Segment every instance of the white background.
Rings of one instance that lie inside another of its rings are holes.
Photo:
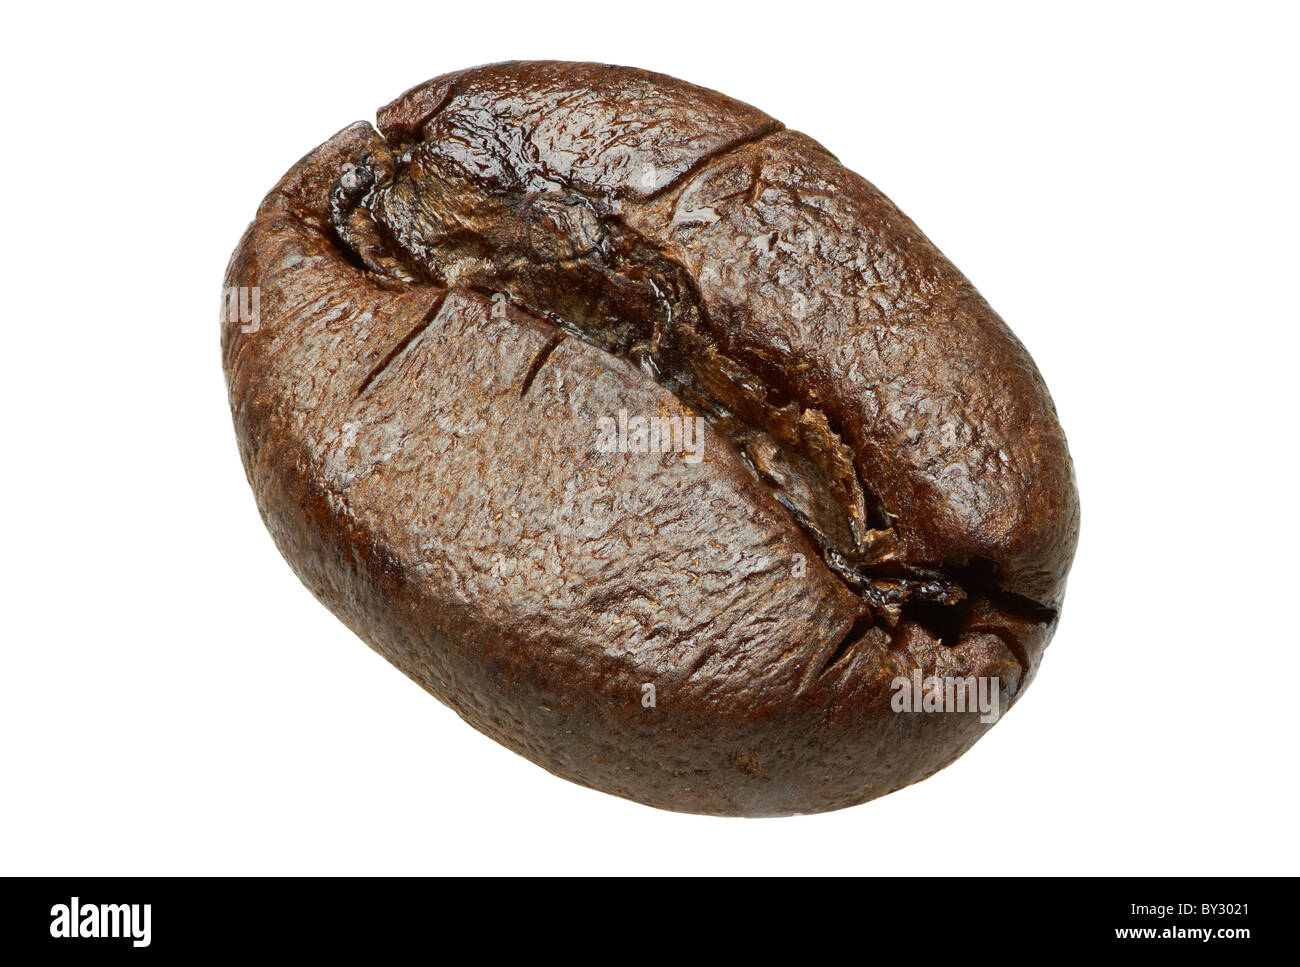
[[[205,14],[179,4],[132,10],[11,8],[2,61],[5,96],[4,602],[0,663],[0,873],[850,872],[855,873],[1297,873],[1296,378],[1298,191],[1296,17],[1285,5],[1082,5],[1074,15],[1043,5],[639,2],[219,4]],[[416,82],[448,70],[511,58],[590,59],[643,66],[723,90],[811,134],[894,198],[975,283],[1032,351],[1053,392],[1077,465],[1085,521],[1061,628],[1026,699],[965,757],[932,779],[867,805],[827,815],[774,820],[717,819],[657,811],[565,783],[484,738],[366,648],[299,585],[261,525],[236,452],[218,354],[218,297],[226,260],[262,195],[300,155]]]

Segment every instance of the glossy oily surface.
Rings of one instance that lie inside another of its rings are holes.
[[[1069,454],[1048,393],[1029,355],[975,289],[887,198],[811,140],[748,106],[674,79],[628,68],[544,62],[494,65],[435,78],[330,139],[298,163],[266,198],[231,260],[225,285],[259,291],[258,325],[223,324],[223,355],[241,453],[267,527],[305,584],[371,646],[486,734],[564,778],[663,808],[734,816],[830,810],[868,800],[930,775],[964,752],[993,722],[968,711],[902,715],[892,707],[899,679],[972,676],[996,683],[1002,713],[1032,679],[1056,623],[1080,520]],[[628,427],[638,418],[665,431],[651,448]]]

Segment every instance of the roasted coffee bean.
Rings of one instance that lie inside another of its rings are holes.
[[[658,807],[716,814],[765,815],[831,810],[871,799],[928,776],[961,755],[1025,689],[1055,628],[1080,521],[1070,457],[1046,387],[1028,354],[970,283],[890,201],[816,142],[746,105],[663,75],[599,64],[505,63],[446,75],[408,91],[367,122],[349,126],[300,161],[267,196],[229,264],[226,287],[258,291],[258,323],[225,317],[223,355],[241,454],[266,525],[303,582],[365,641],[479,729],[559,776]]]

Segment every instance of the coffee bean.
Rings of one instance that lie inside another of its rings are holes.
[[[833,809],[869,800],[932,774],[964,752],[1025,689],[1055,628],[1080,521],[1070,457],[1049,394],[1029,355],[971,284],[887,198],[816,143],[749,106],[660,74],[600,65],[533,61],[471,69],[427,82],[335,136],[297,163],[266,198],[232,258],[224,284],[260,292],[259,326],[223,321],[223,356],[241,453],[261,511],[276,542],[304,583],[365,641],[483,732],[562,777],[658,807],[715,814],[768,815]],[[960,712],[943,704],[955,693],[972,700]]]

